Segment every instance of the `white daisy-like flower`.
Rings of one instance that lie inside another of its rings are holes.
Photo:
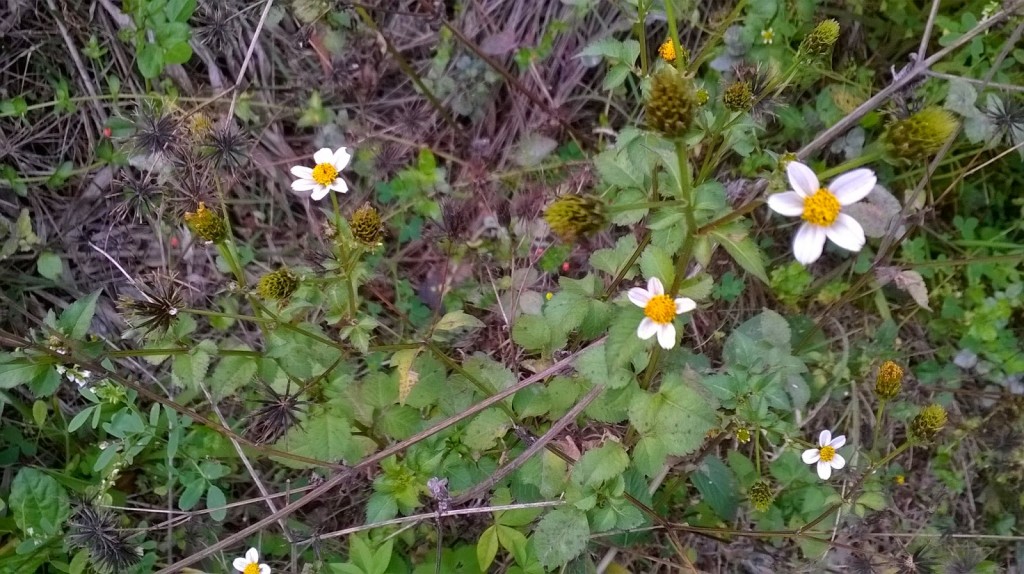
[[[234,569],[245,574],[270,574],[271,570],[269,565],[259,563],[259,551],[255,548],[249,548],[244,557],[236,558],[232,564]]]
[[[794,237],[793,250],[796,260],[805,265],[812,263],[818,259],[822,253],[826,238],[842,248],[854,252],[859,251],[866,241],[863,227],[851,216],[842,212],[842,208],[858,202],[870,193],[877,182],[877,178],[872,170],[862,168],[848,172],[833,179],[827,188],[821,186],[816,175],[808,166],[792,160],[787,166],[787,172],[792,191],[774,194],[768,198],[768,204],[771,209],[784,216],[801,217],[804,221]]]
[[[819,435],[819,448],[806,449],[802,454],[802,460],[807,464],[817,464],[817,475],[823,480],[828,480],[831,475],[832,469],[842,469],[846,463],[845,459],[836,451],[846,443],[846,435],[840,435],[833,438],[829,430],[822,430]]]
[[[661,281],[655,277],[648,279],[647,289],[637,287],[629,289],[628,294],[629,300],[636,305],[643,308],[645,317],[641,322],[637,330],[638,337],[645,340],[657,334],[658,342],[663,349],[672,349],[676,343],[676,332],[673,322],[676,315],[692,311],[696,308],[696,303],[691,299],[683,297],[674,299],[666,295]]]
[[[342,147],[335,151],[328,148],[323,148],[317,151],[314,155],[315,166],[311,168],[303,166],[293,166],[290,171],[295,177],[300,178],[292,182],[292,189],[298,191],[312,191],[311,199],[318,200],[324,198],[332,190],[342,193],[348,192],[348,186],[339,173],[350,163],[351,156],[347,148]]]

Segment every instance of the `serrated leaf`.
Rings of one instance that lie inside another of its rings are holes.
[[[101,291],[97,290],[88,296],[75,302],[66,308],[61,314],[57,322],[57,326],[68,335],[71,339],[82,340],[87,333],[95,312],[96,304]]]
[[[622,367],[610,369],[607,362],[605,345],[603,343],[583,351],[577,359],[574,366],[578,373],[595,385],[601,385],[611,389],[617,389],[626,386],[633,379],[634,374],[630,369]]]
[[[923,278],[919,272],[912,270],[906,270],[895,267],[881,267],[876,271],[876,275],[881,285],[885,285],[891,282],[899,289],[904,291],[910,295],[918,305],[925,309],[930,311],[928,290]]]
[[[535,315],[523,315],[517,318],[512,330],[512,340],[527,350],[537,350],[546,348],[550,346],[552,339],[552,333],[547,321],[544,317]]]
[[[662,284],[669,287],[674,282],[675,274],[675,270],[671,258],[667,252],[659,246],[653,245],[648,245],[640,257],[639,262],[640,268],[643,276],[647,278],[655,277],[661,280]]]
[[[70,515],[70,503],[64,488],[51,476],[33,468],[24,467],[19,470],[12,483],[8,503],[9,509],[13,516],[15,523],[27,538],[45,538],[59,534]]]
[[[498,439],[504,436],[511,427],[512,423],[508,416],[502,411],[496,408],[490,408],[482,412],[472,419],[465,429],[462,439],[462,443],[472,449],[482,451],[494,447]]]
[[[643,317],[643,311],[637,307],[630,304],[628,307],[621,307],[609,328],[605,348],[608,371],[610,373],[619,368],[627,367],[637,354],[643,352],[647,349],[649,341],[644,341],[637,336],[637,329]]]
[[[563,565],[580,555],[585,550],[590,534],[590,528],[585,514],[579,510],[566,508],[559,508],[547,514],[540,522],[532,537],[531,541],[535,548],[537,557],[545,568],[553,569]]]
[[[691,482],[700,493],[704,502],[708,503],[718,516],[725,521],[730,521],[734,519],[739,502],[737,481],[731,469],[724,464],[719,458],[712,456],[704,458],[696,470],[691,475]]]
[[[179,387],[195,390],[199,390],[199,383],[204,381],[211,361],[211,355],[217,351],[216,345],[212,341],[204,340],[194,347],[186,354],[175,355],[172,362],[172,382]]]
[[[324,461],[355,461],[363,457],[363,449],[352,438],[350,422],[339,405],[329,403],[325,406],[315,407],[301,424],[290,428],[286,434],[275,444],[275,448],[297,455]],[[280,464],[293,468],[314,468],[315,465],[289,459],[277,459]]]
[[[619,442],[610,441],[599,447],[592,449],[583,454],[574,466],[572,476],[575,481],[586,486],[597,486],[608,480],[619,476],[625,471],[629,464],[629,456]]]
[[[749,273],[761,280],[765,284],[769,283],[765,270],[762,252],[748,235],[747,231],[738,226],[727,226],[710,231],[710,233],[738,264]]]
[[[637,467],[649,476],[658,470],[667,455],[684,455],[694,451],[703,443],[707,432],[717,424],[717,402],[713,397],[703,394],[684,380],[682,374],[675,372],[667,372],[657,393],[641,392],[634,396],[629,407],[629,418],[642,437],[637,446],[643,449],[634,449],[633,457],[636,464],[639,455],[643,457],[643,464],[637,463]],[[692,378],[698,376],[691,371],[687,371]]]
[[[231,395],[251,382],[256,374],[257,368],[257,361],[254,357],[229,355],[220,359],[210,375],[209,380],[210,392],[216,402]],[[246,345],[240,344],[231,348],[233,350],[252,350]]]

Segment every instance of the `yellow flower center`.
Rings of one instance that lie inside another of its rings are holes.
[[[318,184],[326,186],[334,182],[338,175],[338,171],[332,164],[326,163],[320,163],[313,168],[312,175],[312,179]],[[247,572],[244,574],[251,574]]]
[[[672,322],[676,314],[675,312],[676,308],[674,300],[666,295],[658,295],[651,298],[644,308],[644,312],[645,316],[660,324],[667,324]]]
[[[673,62],[676,58],[676,54],[674,45],[671,39],[670,39],[661,44],[658,51],[660,56],[667,62]]]
[[[809,197],[804,200],[804,210],[802,216],[804,220],[812,224],[823,227],[829,227],[835,222],[840,212],[841,207],[837,198],[830,192],[823,188],[817,191],[813,196]]]
[[[825,446],[820,448],[819,452],[820,460],[826,462],[830,462],[834,459],[836,452],[834,448],[830,446]]]
[[[259,574],[259,564],[251,562],[247,565],[243,571],[243,574]]]

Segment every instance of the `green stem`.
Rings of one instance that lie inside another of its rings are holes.
[[[836,165],[824,170],[817,175],[820,181],[843,173],[850,170],[873,162],[881,159],[884,154],[883,148],[879,145],[871,145],[859,156],[851,159],[843,163]]]
[[[621,213],[634,210],[685,205],[685,202],[681,200],[659,200],[655,201],[640,202],[625,204],[605,206],[605,212],[609,214]]]
[[[697,235],[703,235],[717,228],[733,221],[753,211],[765,203],[763,200],[758,199],[749,202],[740,208],[729,213],[698,228],[696,232]]]
[[[684,278],[686,270],[692,255],[697,228],[694,211],[695,205],[689,161],[685,144],[682,140],[677,139],[675,143],[678,166],[680,174],[680,190],[682,199],[685,203],[684,212],[687,233],[676,261],[675,277],[667,293],[673,295],[677,293],[678,289]]]
[[[878,442],[880,435],[880,430],[882,425],[883,415],[887,402],[884,398],[880,403],[876,413],[875,424],[871,446],[872,449],[877,449],[880,453],[882,449],[878,449]]]
[[[673,0],[664,0],[665,10],[671,37],[676,55],[675,66],[681,72],[685,71],[686,62],[681,56],[683,53],[679,37],[678,28],[674,12]]]
[[[649,64],[649,59],[646,34],[645,20],[649,4],[641,0],[638,4],[638,21],[634,24],[633,28],[641,47],[640,51],[641,67],[641,76],[645,78],[648,74]]]

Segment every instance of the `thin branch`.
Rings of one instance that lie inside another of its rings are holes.
[[[941,0],[933,0],[929,16],[921,40],[917,54],[917,59],[920,60],[924,59],[930,39]]]

